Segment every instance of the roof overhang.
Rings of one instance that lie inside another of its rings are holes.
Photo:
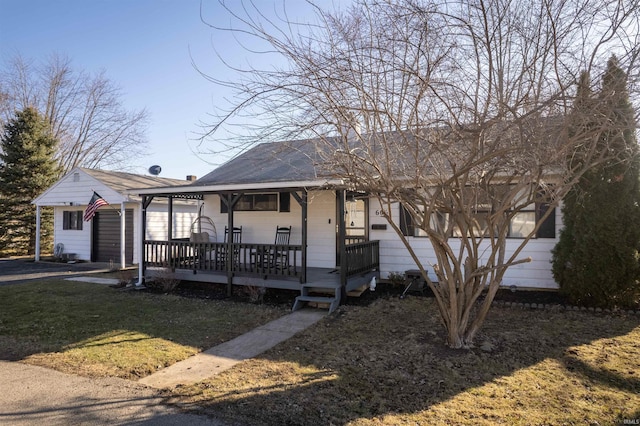
[[[126,193],[139,195],[168,196],[191,198],[195,198],[195,196],[205,194],[226,193],[249,192],[277,192],[285,190],[290,191],[304,189],[317,189],[343,187],[345,184],[342,179],[324,179],[320,180],[291,181],[283,182],[268,182],[227,184],[209,185],[192,185],[169,187],[162,187],[126,190]]]

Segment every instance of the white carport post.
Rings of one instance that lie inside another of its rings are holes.
[[[35,261],[39,261],[40,259],[40,237],[41,229],[40,231],[41,225],[41,209],[40,205],[36,205],[36,225],[35,248]]]
[[[121,221],[120,228],[120,257],[121,269],[124,269],[126,266],[126,250],[125,245],[126,241],[125,234],[126,219],[125,210],[125,203],[123,200],[121,204],[121,208],[120,221]]]

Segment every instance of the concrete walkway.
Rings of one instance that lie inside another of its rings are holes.
[[[151,426],[212,425],[221,426],[223,423],[207,416],[183,413],[179,409],[165,405],[165,400],[158,391],[124,379],[112,378],[92,379],[63,373],[53,370],[21,363],[0,361],[0,424],[15,426],[48,425],[147,425]]]
[[[180,384],[194,383],[215,375],[232,367],[239,362],[252,358],[264,352],[317,322],[328,314],[323,310],[303,309],[292,313],[259,327],[232,340],[221,344],[168,367],[140,380],[139,383],[156,388],[170,388]]]
[[[66,281],[76,281],[83,282],[100,284],[105,285],[115,285],[119,283],[119,280],[114,278],[88,277],[90,276],[81,276],[79,277],[65,278]]]
[[[36,263],[32,259],[26,258],[2,258],[0,261],[0,285],[4,285],[17,284],[46,279],[62,279],[82,275],[106,272],[110,271],[110,265],[103,263],[80,262],[74,263],[61,263],[41,261]]]

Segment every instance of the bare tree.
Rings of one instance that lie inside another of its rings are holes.
[[[18,55],[7,61],[4,71],[0,76],[0,122],[6,122],[15,112],[30,106],[37,108],[50,124],[55,136],[60,142],[56,156],[63,174],[76,166],[110,168],[124,168],[129,165],[130,160],[142,154],[147,143],[145,133],[148,119],[146,111],[129,111],[123,106],[121,90],[102,73],[93,75],[73,69],[70,59],[57,55],[52,55],[46,63],[35,65]]]
[[[640,48],[632,39],[638,30],[639,1],[545,0],[487,0],[461,1],[410,0],[373,2],[361,1],[344,11],[324,11],[316,8],[316,21],[304,25],[261,13],[252,2],[237,10],[227,7],[233,26],[210,25],[219,31],[231,31],[254,52],[277,53],[287,61],[288,68],[238,68],[235,81],[221,81],[209,76],[212,82],[235,89],[236,97],[227,111],[219,111],[206,137],[256,115],[263,121],[234,142],[237,149],[252,143],[310,135],[317,138],[324,169],[378,200],[392,228],[397,232],[435,295],[451,348],[469,347],[486,317],[492,301],[509,266],[530,261],[521,252],[579,177],[593,166],[623,154],[597,146],[598,136],[610,127],[605,115],[587,118],[598,125],[576,131],[575,121],[581,118],[570,115],[576,84],[582,70],[598,76],[612,51],[631,69]],[[403,222],[411,221],[414,231],[428,237],[437,260],[430,265],[415,253]],[[428,276],[429,265],[436,272],[437,282]],[[403,214],[393,214],[401,203]],[[507,240],[514,233],[521,238]]]

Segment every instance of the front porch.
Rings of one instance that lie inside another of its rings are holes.
[[[302,245],[253,244],[239,243],[202,243],[179,240],[163,241],[149,241],[144,242],[144,255],[147,277],[152,277],[160,270],[169,269],[179,280],[227,284],[229,295],[233,285],[296,290],[301,291],[301,302],[325,302],[331,304],[334,310],[346,294],[368,284],[373,277],[379,278],[379,241],[364,241],[344,245],[344,254],[341,258],[342,267],[334,268],[307,267],[302,261]],[[330,293],[332,301],[327,300],[326,296],[312,296],[316,293]]]

